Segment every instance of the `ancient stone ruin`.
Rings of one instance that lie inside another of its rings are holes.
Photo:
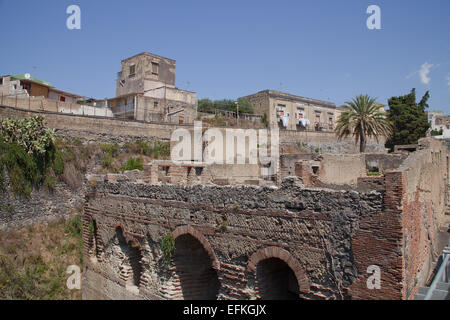
[[[217,174],[218,168],[197,165],[187,166],[175,165],[165,162],[155,162],[148,165],[143,172],[127,172],[121,175],[89,176],[86,182],[88,190],[83,214],[84,242],[83,298],[109,299],[411,299],[421,286],[426,285],[441,248],[440,233],[445,214],[449,160],[446,146],[431,138],[421,139],[415,152],[398,154],[308,155],[282,154],[276,179],[268,181],[258,178],[241,180]],[[370,286],[372,270],[374,266],[380,270],[380,286]],[[167,252],[162,247],[163,239],[173,239],[174,250]],[[367,168],[379,174],[367,175]]]

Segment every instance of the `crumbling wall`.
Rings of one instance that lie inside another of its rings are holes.
[[[115,226],[119,222],[123,225],[125,237],[138,242],[142,249],[143,263],[142,279],[138,296],[154,299],[166,299],[181,298],[183,287],[179,272],[185,268],[174,262],[168,267],[164,267],[160,243],[164,234],[173,233],[175,240],[188,233],[201,243],[220,284],[216,299],[246,299],[266,297],[261,280],[257,280],[257,269],[265,271],[280,268],[264,267],[264,261],[270,259],[281,259],[292,272],[285,272],[284,278],[290,279],[288,284],[291,293],[297,289],[294,296],[309,299],[342,299],[351,297],[348,289],[355,279],[366,278],[368,274],[356,271],[351,239],[358,230],[360,218],[369,215],[379,215],[383,207],[382,193],[361,194],[351,191],[315,190],[305,189],[295,178],[285,179],[281,188],[242,186],[238,187],[155,185],[126,182],[92,182],[85,208],[85,216],[96,220],[106,251],[108,244],[115,234]],[[108,288],[114,288],[114,283],[126,290],[126,285],[120,277],[120,269],[107,267],[111,264],[108,257],[104,255],[99,263],[87,260],[86,267],[102,275],[103,281],[109,283]],[[116,294],[114,289],[94,293],[87,288],[86,298],[104,297],[115,298]],[[92,273],[85,273],[89,289]],[[296,282],[291,282],[293,272]]]
[[[439,228],[442,223],[445,212],[445,199],[448,176],[447,160],[448,154],[446,146],[439,141],[432,138],[419,139],[419,150],[410,154],[397,169],[387,171],[384,175],[384,211],[379,215],[365,215],[360,222],[361,229],[354,235],[352,245],[357,268],[361,272],[367,269],[372,263],[380,268],[381,274],[381,287],[380,292],[384,292],[384,299],[412,299],[420,286],[424,285],[430,276],[433,265],[446,242],[440,242]],[[376,291],[368,289],[365,282],[358,280],[352,285],[351,290],[353,296],[359,298],[369,297],[373,298]]]
[[[384,189],[384,181],[383,174],[391,170],[398,168],[407,157],[407,154],[362,154],[318,154],[306,155],[302,154],[294,155],[282,155],[280,158],[281,169],[280,173],[283,178],[289,175],[295,175],[301,178],[306,186],[312,186],[336,188],[356,188],[359,190],[380,190]],[[367,177],[368,168],[376,169],[381,179]],[[372,185],[373,189],[368,188]]]
[[[320,181],[326,184],[341,184],[356,185],[357,178],[366,175],[366,166],[364,160],[364,156],[359,154],[353,155],[343,155],[324,154],[320,162],[320,166],[318,173]]]
[[[402,218],[405,279],[405,294],[407,298],[412,298],[420,286],[425,286],[433,266],[443,247],[447,243],[439,243],[439,226],[444,222],[445,208],[445,197],[448,179],[447,159],[448,155],[447,148],[442,142],[432,138],[419,139],[419,150],[411,154],[396,171],[404,177],[405,186],[402,197],[403,213]]]

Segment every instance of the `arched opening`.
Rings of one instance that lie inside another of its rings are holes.
[[[99,239],[97,226],[96,221],[92,219],[89,223],[88,227],[89,237],[89,254],[91,258],[93,261],[97,261],[100,257],[100,252]]]
[[[216,300],[220,286],[216,270],[213,267],[211,259],[204,247],[196,238],[189,234],[184,234],[179,236],[175,240],[175,252],[173,257],[173,261],[175,266],[175,276],[179,281],[179,290],[173,299],[196,300]]]
[[[127,285],[139,287],[142,271],[142,254],[140,246],[137,241],[127,241],[123,235],[123,231],[121,227],[116,227],[116,235],[122,254],[120,267],[120,277],[126,281]]]
[[[298,281],[292,269],[282,260],[278,258],[268,258],[259,262],[256,267],[256,278],[259,295],[263,300],[290,300],[299,299],[299,290]]]

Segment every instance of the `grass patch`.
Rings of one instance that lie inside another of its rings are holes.
[[[379,176],[382,175],[378,172],[367,172],[367,176]]]
[[[142,171],[143,169],[142,158],[138,157],[139,158],[129,158],[127,162],[122,168],[123,171],[132,170],[133,170],[137,169]]]
[[[126,152],[138,154],[143,155],[150,157],[154,159],[168,159],[170,156],[170,143],[165,141],[159,141],[159,140],[151,142],[147,142],[143,140],[138,140],[132,143],[126,143],[125,148]]]
[[[46,225],[33,225],[23,229],[4,232],[0,233],[0,273],[0,299],[39,300],[62,300],[81,299],[81,290],[68,290],[66,286],[67,279],[70,275],[64,273],[69,265],[77,265],[81,267],[82,259],[81,216],[77,215],[67,221],[63,219]]]

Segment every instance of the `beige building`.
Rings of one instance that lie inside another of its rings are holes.
[[[277,127],[289,130],[304,130],[327,131],[333,131],[339,115],[341,111],[337,109],[334,103],[298,96],[282,92],[271,90],[264,90],[252,95],[246,96],[241,98],[248,101],[252,104],[255,114],[264,115],[266,113],[270,128]]]
[[[108,100],[108,104],[116,116],[121,117],[145,121],[165,121],[175,123],[192,123],[196,118],[198,105],[196,93],[179,89],[175,87],[175,75],[176,61],[150,53],[145,52],[126,59],[121,62],[121,72],[119,72],[116,87],[116,97]]]
[[[6,97],[10,96],[22,98],[33,97],[41,97],[52,100],[57,101],[71,103],[75,103],[83,97],[75,94],[56,89],[48,82],[34,78],[29,74],[18,74],[12,76],[10,75],[0,76],[0,95]]]

